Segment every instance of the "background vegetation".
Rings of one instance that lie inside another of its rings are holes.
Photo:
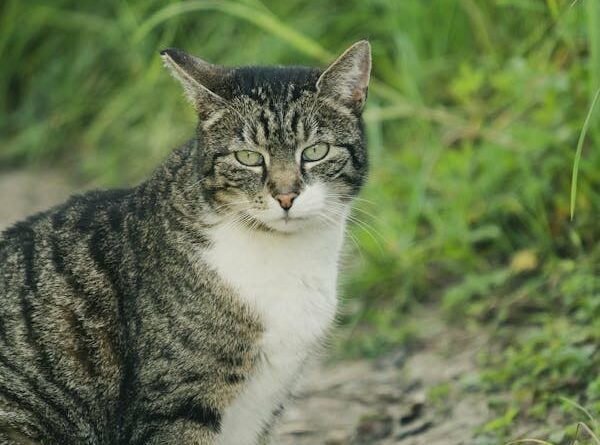
[[[600,86],[600,3],[596,0],[324,0],[320,1],[196,0],[172,3],[162,0],[98,1],[52,0],[5,0],[0,7],[0,164],[4,165],[63,163],[80,180],[103,186],[135,182],[149,172],[170,150],[190,137],[195,120],[177,85],[162,69],[157,50],[174,45],[221,64],[284,63],[324,64],[355,40],[369,37],[374,51],[374,77],[366,117],[373,169],[371,182],[357,208],[353,234],[361,255],[345,291],[350,298],[347,323],[359,327],[341,348],[346,354],[377,355],[401,342],[412,343],[419,333],[409,316],[417,305],[440,307],[443,318],[494,338],[493,348],[482,355],[483,376],[471,385],[489,393],[499,418],[481,428],[481,443],[499,443],[510,436],[511,426],[521,418],[544,418],[558,409],[567,421],[573,410],[562,395],[586,407],[594,417],[600,416],[600,162],[598,113],[592,113],[581,161],[574,220],[569,219],[569,193],[575,146],[595,92]],[[572,431],[554,438],[558,443],[569,443]]]

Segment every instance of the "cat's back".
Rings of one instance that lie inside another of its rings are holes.
[[[128,211],[130,190],[111,190],[109,191],[93,191],[79,195],[74,195],[65,202],[46,211],[40,212],[14,224],[0,233],[0,298],[5,303],[18,297],[23,301],[23,295],[29,295],[31,299],[42,298],[49,292],[59,296],[70,288],[76,287],[77,278],[90,282],[90,273],[97,268],[101,256],[111,255],[109,251],[109,244],[121,237]],[[79,285],[78,292],[84,291]],[[62,281],[63,286],[57,284]]]
[[[125,227],[128,191],[91,192],[73,197],[65,203],[15,224],[0,234],[0,411],[12,412],[12,420],[0,416],[0,431],[9,421],[29,425],[31,436],[54,440],[58,443],[108,443],[107,430],[99,426],[111,423],[112,400],[118,399],[122,357],[117,286],[118,252],[119,227]]]

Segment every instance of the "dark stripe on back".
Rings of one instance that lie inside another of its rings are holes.
[[[85,201],[85,206],[81,212],[80,211],[80,216],[77,222],[76,227],[79,231],[84,233],[89,231],[94,225],[97,211],[97,203],[91,200],[86,202]]]
[[[34,264],[35,260],[35,232],[29,227],[23,226],[20,232],[20,238],[22,249],[25,276],[24,277],[26,287],[33,292],[37,292],[37,284],[35,278]]]
[[[60,243],[57,237],[53,237],[51,240],[51,247],[52,259],[55,269],[63,278],[67,284],[72,290],[75,296],[83,299],[86,303],[90,311],[96,314],[102,313],[105,310],[99,305],[95,295],[91,295],[87,292],[83,283],[73,272],[71,268],[67,267],[65,260],[65,254],[60,245]]]
[[[60,429],[57,430],[57,425],[48,419],[47,415],[40,410],[43,404],[47,405],[53,413],[64,419],[67,423],[71,423],[68,414],[64,407],[55,402],[46,391],[42,391],[39,384],[29,376],[23,374],[17,365],[10,362],[8,357],[6,357],[0,352],[0,364],[24,381],[27,385],[28,390],[32,392],[37,399],[35,405],[29,398],[27,393],[21,393],[16,391],[12,391],[6,387],[0,386],[0,392],[6,397],[12,400],[19,405],[27,409],[38,421],[40,426],[50,433],[58,434],[58,437],[63,441],[67,439]],[[57,418],[55,422],[61,422]]]
[[[108,221],[111,228],[114,232],[119,232],[121,231],[124,219],[124,216],[120,208],[115,204],[108,209]]]
[[[4,321],[2,316],[0,316],[0,339],[4,342],[6,339],[7,338],[5,325],[4,326]]]

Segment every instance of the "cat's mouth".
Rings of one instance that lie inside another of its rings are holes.
[[[272,231],[288,233],[295,232],[307,226],[310,222],[311,218],[307,216],[299,216],[291,215],[287,213],[278,217],[266,220],[259,219],[261,225],[268,227]]]
[[[278,232],[289,233],[294,232],[304,227],[311,218],[306,216],[299,216],[291,215],[287,212],[284,214],[275,218],[270,218],[266,219],[259,216],[246,213],[244,218],[240,221],[247,229],[265,232]]]

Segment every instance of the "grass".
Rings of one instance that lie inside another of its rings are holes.
[[[585,137],[589,128],[590,119],[594,110],[594,108],[600,95],[600,89],[598,89],[593,99],[588,113],[584,122],[580,136],[578,140],[576,152],[573,167],[570,206],[570,214],[571,220],[573,219],[575,210],[575,205],[577,193],[577,182],[579,167]]]
[[[579,411],[579,412],[587,417],[587,423],[580,421],[575,424],[573,433],[571,434],[570,445],[588,445],[600,445],[600,425],[587,409],[575,402],[566,398],[562,398],[563,402]],[[553,442],[534,438],[525,438],[510,441],[506,445],[534,443],[545,445],[557,445]],[[565,439],[566,437],[560,434],[560,439]]]
[[[374,51],[374,80],[365,116],[372,161],[371,181],[357,205],[353,236],[360,247],[344,290],[349,305],[345,321],[355,333],[342,347],[347,354],[373,356],[418,337],[418,321],[411,320],[412,309],[421,304],[437,305],[448,321],[490,334],[495,340],[482,355],[480,390],[488,393],[497,415],[481,434],[486,443],[507,443],[519,422],[560,413],[562,425],[573,423],[577,416],[560,397],[567,397],[588,408],[595,419],[600,415],[600,243],[600,162],[598,113],[594,111],[600,79],[600,4],[594,0],[495,0],[484,2],[469,0],[404,1],[386,0],[342,0],[269,2],[251,0],[166,2],[155,0],[108,1],[104,2],[57,0],[53,2],[6,0],[0,7],[0,157],[1,166],[62,163],[81,180],[101,186],[133,183],[146,175],[173,148],[190,137],[195,121],[177,86],[162,68],[157,50],[174,45],[221,64],[268,63],[324,64],[355,40],[369,37]],[[499,394],[508,394],[508,402],[493,404]],[[570,436],[566,435],[555,443],[567,444]]]

